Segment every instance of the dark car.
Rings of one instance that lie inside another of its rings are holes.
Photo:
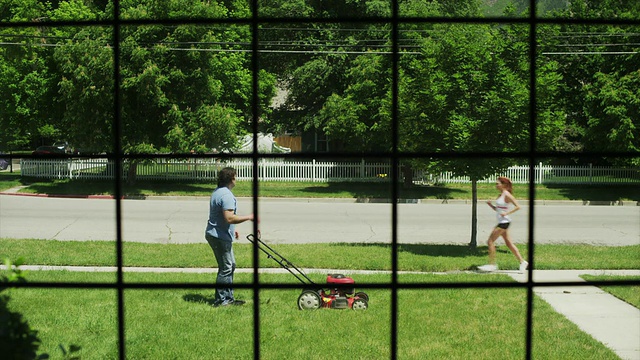
[[[2,157],[4,153],[4,152],[0,150],[0,170],[6,170],[9,166],[9,160],[8,158],[4,158]]]
[[[77,152],[75,148],[71,146],[68,142],[56,142],[58,143],[54,143],[53,146],[56,147],[61,150],[65,153],[70,154],[76,154]]]
[[[36,150],[32,152],[32,155],[64,155],[66,151],[55,146],[41,146],[37,148],[36,149]]]

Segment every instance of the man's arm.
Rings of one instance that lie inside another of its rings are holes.
[[[233,208],[228,210],[225,210],[223,214],[226,222],[230,224],[239,224],[249,220],[252,221],[254,220],[254,216],[253,214],[247,215],[240,215],[234,214]]]

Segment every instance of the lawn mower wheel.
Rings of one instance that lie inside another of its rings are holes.
[[[300,295],[298,299],[298,306],[300,310],[310,310],[319,309],[322,305],[322,299],[320,295],[316,291],[312,290],[304,290]]]

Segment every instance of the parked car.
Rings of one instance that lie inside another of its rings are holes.
[[[53,146],[56,147],[64,152],[64,153],[69,154],[75,154],[77,153],[75,148],[71,146],[68,142],[56,142],[58,143],[54,143]]]
[[[1,150],[0,151],[0,170],[6,170],[9,166],[9,159],[7,158],[3,158],[2,155],[6,153]]]
[[[60,155],[65,154],[65,150],[59,148],[55,146],[41,146],[37,148],[36,149],[36,150],[32,152],[32,155]]]

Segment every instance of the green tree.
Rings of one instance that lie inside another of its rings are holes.
[[[553,150],[572,152],[588,151],[597,152],[602,151],[637,152],[640,144],[638,127],[640,122],[633,114],[637,113],[639,93],[637,86],[638,57],[637,34],[640,30],[639,26],[601,25],[579,25],[569,24],[554,26],[541,26],[540,47],[541,58],[556,63],[558,72],[564,81],[555,99],[548,102],[557,108],[560,107],[566,116],[566,124]],[[634,2],[577,0],[570,3],[566,11],[558,13],[558,16],[577,19],[638,19],[640,4]],[[633,158],[590,160],[604,161],[626,165],[638,164],[638,160]]]
[[[529,113],[528,66],[525,47],[519,46],[526,43],[526,38],[518,37],[510,39],[505,34],[514,34],[513,30],[503,30],[487,25],[469,25],[448,24],[435,26],[432,32],[439,35],[423,39],[421,56],[417,56],[403,66],[399,92],[400,110],[400,145],[403,152],[453,152],[462,155],[466,153],[489,152],[505,153],[505,157],[488,159],[473,157],[466,159],[462,156],[452,160],[444,158],[432,160],[425,166],[438,171],[450,171],[459,176],[468,176],[472,182],[472,210],[471,243],[475,248],[477,231],[477,182],[499,172],[514,163],[508,153],[528,150],[530,142],[529,135]]]
[[[21,313],[9,310],[8,305],[10,298],[8,295],[0,294],[0,349],[2,349],[3,358],[12,360],[35,359],[49,359],[47,354],[37,354],[41,343],[37,330],[32,329]],[[24,261],[20,258],[13,263],[8,259],[4,259],[4,264],[7,270],[0,273],[0,293],[6,289],[5,283],[26,282],[21,270],[18,268]]]
[[[239,43],[250,41],[249,27],[238,25],[221,27],[193,25],[179,25],[175,26],[149,25],[123,28],[122,58],[123,130],[127,145],[135,152],[134,146],[174,152],[205,152],[229,142],[233,142],[236,135],[250,130],[252,91],[251,57],[249,53],[224,50],[241,50]],[[146,4],[128,8],[123,13],[123,18],[138,18],[141,13],[151,18],[178,17],[196,17],[225,18],[232,10],[219,3],[206,5],[198,1],[174,1],[162,4],[150,1]],[[268,116],[268,105],[274,94],[275,77],[262,70],[258,75],[260,79],[259,97],[261,116]],[[210,44],[229,44],[226,48]]]
[[[276,110],[267,130],[274,132],[292,130],[296,132],[313,131],[328,134],[331,140],[343,144],[339,150],[376,151],[387,148],[390,143],[389,128],[390,109],[385,109],[386,115],[380,113],[383,99],[389,96],[390,82],[390,58],[381,53],[390,51],[390,26],[386,24],[340,23],[322,23],[308,24],[304,23],[287,27],[280,25],[266,25],[261,28],[261,40],[266,44],[280,44],[285,40],[287,45],[274,48],[275,52],[262,54],[261,63],[269,70],[278,74],[279,86],[287,92],[286,101]],[[286,6],[270,0],[262,2],[266,14],[286,16],[292,7],[311,17],[363,16],[391,16],[390,2],[377,0],[373,1],[352,0],[329,6],[325,3],[315,1],[295,2]],[[379,137],[386,126],[386,135],[380,141]],[[278,13],[278,6],[284,6],[285,13]],[[390,102],[383,105],[388,107]]]
[[[400,48],[399,65],[399,150],[408,153],[469,153],[488,152],[505,153],[505,158],[479,159],[475,156],[450,160],[446,158],[408,160],[403,162],[405,185],[412,186],[411,168],[424,168],[434,171],[452,171],[457,175],[471,177],[475,195],[478,181],[493,175],[514,164],[508,153],[530,151],[529,82],[530,76],[528,27],[520,25],[502,25],[438,24],[402,24],[400,30],[401,44],[411,44],[414,48]],[[290,93],[285,107],[293,113],[289,128],[316,129],[345,142],[345,150],[365,151],[390,150],[391,88],[391,57],[380,53],[380,48],[363,46],[362,50],[368,53],[348,56],[338,51],[308,55],[287,76],[285,84]],[[564,109],[550,101],[559,93],[558,63],[551,61],[544,64],[538,74],[537,88],[542,94],[538,104],[541,111],[537,116],[537,145],[546,149],[555,145],[553,137],[564,125]],[[359,32],[350,32],[335,26],[326,25],[323,43],[317,31],[308,41],[324,44],[317,50],[346,49],[344,44],[357,45],[369,41],[386,46],[383,51],[391,50],[390,27],[375,24],[363,26]],[[460,1],[453,3],[408,1],[400,3],[400,13],[404,16],[480,16],[479,2],[474,1]],[[476,244],[476,200],[474,196],[471,243]],[[362,7],[369,9],[367,1],[360,1],[350,10],[344,9],[346,15],[356,10],[369,15]],[[321,12],[327,17],[333,13]],[[381,10],[378,15],[388,14]]]
[[[102,28],[79,28],[75,34],[69,37],[56,48],[53,56],[59,74],[58,91],[56,98],[63,110],[62,116],[53,123],[63,129],[67,139],[82,151],[107,151],[112,152],[113,136],[113,114],[114,110],[113,49],[109,45],[112,41],[109,32]]]
[[[47,60],[51,50],[46,46],[49,41],[47,28],[34,27],[14,28],[4,27],[0,29],[0,38],[8,44],[0,47],[0,104],[0,129],[0,143],[6,150],[26,148],[41,138],[55,138],[59,129],[50,124],[57,114],[55,104],[51,101],[56,82],[55,75],[50,69],[52,64]],[[38,1],[25,1],[5,0],[0,3],[0,21],[7,22],[29,21],[37,22],[45,18],[50,4]]]
[[[330,137],[344,142],[344,149],[351,151],[391,151],[391,113],[389,61],[388,57],[372,54],[358,56],[353,62],[345,77],[348,85],[341,95],[336,93],[329,96],[315,118],[315,126],[321,129]]]
[[[251,54],[244,51],[251,38],[249,26],[153,25],[143,26],[122,26],[120,36],[120,111],[122,123],[122,145],[125,153],[209,151],[235,141],[236,136],[251,130],[252,108],[252,75]],[[41,34],[48,48],[30,46],[2,48],[3,56],[0,60],[3,94],[12,94],[1,100],[3,127],[15,129],[10,135],[3,134],[3,141],[23,144],[41,134],[51,137],[50,141],[67,140],[81,148],[97,151],[113,151],[114,91],[114,53],[112,28],[92,26],[37,29],[26,28],[23,43]],[[204,3],[195,0],[162,2],[148,0],[120,2],[122,19],[156,19],[201,17],[220,18],[249,16],[249,4],[241,1],[225,1]],[[11,20],[32,21],[34,13],[53,21],[99,20],[111,18],[113,3],[72,0],[56,2],[49,8],[38,2],[11,2],[6,6],[0,6],[0,14]],[[258,116],[266,118],[270,115],[268,106],[274,94],[275,76],[260,70]]]
[[[585,103],[584,112],[589,121],[584,135],[589,148],[605,151],[620,152],[631,152],[640,153],[640,119],[638,115],[640,111],[640,70],[622,75],[615,73],[611,74],[599,73],[594,74],[593,83],[586,85],[584,89],[585,93]],[[640,165],[640,159],[631,160],[631,164]]]

